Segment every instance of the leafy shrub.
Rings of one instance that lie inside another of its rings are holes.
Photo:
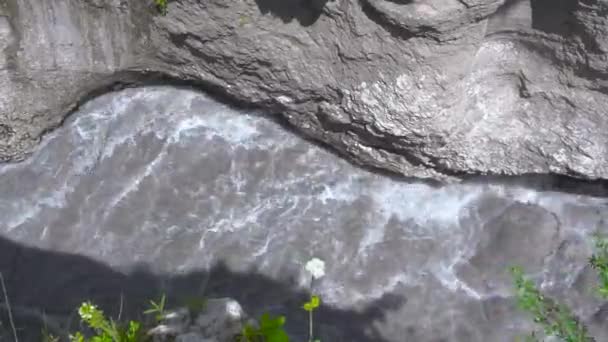
[[[568,342],[586,342],[591,340],[587,333],[586,329],[571,312],[569,308],[563,305],[558,304],[554,300],[543,295],[531,280],[524,278],[523,271],[520,267],[514,267],[510,269],[514,279],[515,286],[517,293],[517,298],[518,306],[523,310],[532,314],[535,322],[542,326],[546,335],[559,337]],[[536,336],[536,332],[526,338],[529,341],[537,341]]]
[[[263,314],[258,328],[250,324],[245,325],[240,336],[236,339],[240,342],[289,342],[289,338],[283,327],[285,323],[285,316],[272,317],[268,314]]]
[[[78,311],[82,321],[88,325],[96,334],[87,340],[82,333],[78,332],[70,336],[72,342],[84,342],[88,341],[93,342],[139,342],[144,341],[145,336],[141,328],[141,323],[134,321],[129,321],[127,325],[123,325],[106,318],[102,310],[98,309],[97,306],[89,302],[85,302],[81,306]]]
[[[594,338],[588,335],[587,329],[572,312],[572,310],[566,306],[558,303],[554,300],[543,295],[533,282],[525,277],[522,267],[515,266],[509,269],[513,277],[518,307],[523,310],[533,315],[534,321],[542,326],[546,335],[557,337],[566,342],[585,342],[594,341]],[[608,239],[600,236],[595,236],[595,249],[594,253],[589,260],[589,264],[595,269],[598,275],[599,285],[597,288],[598,295],[604,299],[608,299]],[[537,333],[533,332],[524,339],[531,342],[538,341]]]
[[[154,3],[157,9],[161,14],[166,15],[167,12],[168,0],[154,0]]]
[[[608,299],[608,239],[597,236],[596,235],[595,242],[596,253],[590,258],[589,262],[591,266],[595,269],[598,274],[599,281],[599,285],[597,289],[598,294],[604,299]]]

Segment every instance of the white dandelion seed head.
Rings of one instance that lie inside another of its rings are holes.
[[[325,274],[325,264],[323,260],[317,258],[313,258],[307,262],[305,268],[312,276],[314,279],[318,279],[324,276]]]

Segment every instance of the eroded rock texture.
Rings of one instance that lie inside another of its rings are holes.
[[[228,296],[235,298],[255,318],[265,311],[287,314],[289,331],[297,342],[307,340],[307,316],[300,307],[310,289],[310,275],[304,271],[304,264],[314,256],[326,260],[326,276],[314,284],[312,290],[322,296],[325,304],[317,315],[319,336],[325,342],[367,342],[440,341],[467,342],[509,341],[532,329],[530,318],[517,312],[506,267],[519,263],[550,294],[573,306],[600,342],[606,339],[605,307],[591,294],[596,281],[593,271],[584,266],[591,253],[590,233],[608,231],[607,199],[497,184],[461,184],[439,187],[401,182],[362,170],[285,130],[262,113],[238,112],[195,92],[163,88],[145,88],[103,96],[85,106],[45,140],[28,161],[0,166],[0,270],[5,276],[12,303],[21,326],[25,310],[44,310],[47,315],[68,314],[86,298],[106,305],[107,313],[116,317],[123,294],[125,311],[138,309],[136,302],[158,297],[158,291],[168,292],[171,305],[179,305],[178,295],[193,292],[207,297]]]
[[[300,131],[330,145],[357,162],[411,176],[447,179],[467,174],[501,174],[554,173],[586,178],[604,178],[608,176],[606,113],[608,102],[608,2],[601,0],[280,0],[178,0],[170,2],[167,17],[158,16],[145,1],[103,0],[3,0],[0,21],[0,158],[4,160],[21,159],[38,142],[41,135],[59,125],[69,110],[90,93],[117,83],[142,81],[158,75],[197,82],[236,101],[280,113]]]

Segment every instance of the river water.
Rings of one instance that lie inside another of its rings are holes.
[[[596,335],[602,333],[602,309],[591,293],[593,273],[584,265],[591,252],[590,233],[606,230],[606,199],[502,183],[473,183],[434,187],[421,183],[404,182],[362,170],[285,129],[264,113],[240,112],[192,90],[167,87],[148,87],[107,94],[87,103],[41,143],[40,147],[26,162],[0,166],[0,237],[6,240],[0,270],[4,268],[16,305],[53,309],[51,297],[72,304],[85,299],[77,296],[101,297],[100,291],[117,291],[126,278],[132,285],[137,272],[154,284],[172,286],[168,279],[222,267],[222,272],[210,275],[200,291],[238,297],[253,315],[266,310],[288,314],[295,337],[305,333],[304,316],[297,312],[297,297],[312,286],[327,306],[319,313],[319,334],[327,341],[512,341],[514,336],[530,330],[529,319],[515,310],[507,267],[519,263],[548,291],[574,306]],[[312,284],[302,267],[313,256],[326,261],[326,276]],[[97,286],[102,272],[121,274],[112,286]]]

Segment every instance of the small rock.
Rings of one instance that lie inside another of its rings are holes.
[[[191,324],[191,320],[190,311],[185,307],[183,308],[179,308],[175,310],[169,312],[165,314],[163,321],[164,324],[172,326],[181,327],[185,329]]]
[[[148,331],[148,335],[152,336],[153,342],[165,342],[170,341],[174,337],[178,335],[183,332],[178,330],[174,327],[170,326],[161,324]]]
[[[209,300],[205,309],[196,319],[195,325],[198,332],[199,330],[205,338],[216,338],[218,342],[230,342],[234,341],[234,337],[240,333],[246,320],[246,315],[239,303],[232,299],[227,298]]]
[[[189,311],[187,308],[180,308],[166,313],[161,324],[155,327],[148,332],[149,335],[153,336],[153,342],[164,342],[170,340],[169,338],[180,336],[188,331],[192,320],[191,319]]]

